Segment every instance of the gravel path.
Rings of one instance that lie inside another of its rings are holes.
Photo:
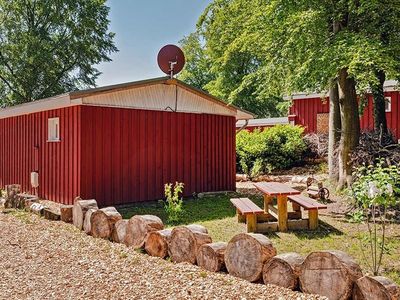
[[[133,251],[122,245],[90,237],[79,231],[71,225],[60,222],[51,222],[23,212],[8,214],[0,213],[0,299],[193,299],[322,299],[322,297],[307,295],[276,287],[259,284],[252,284],[225,274],[216,274],[203,271],[195,266],[184,264],[176,264]]]

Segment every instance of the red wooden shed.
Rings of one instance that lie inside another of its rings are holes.
[[[21,184],[24,191],[33,193],[30,180],[31,172],[39,172],[38,197],[71,205],[76,195],[87,199],[95,198],[101,206],[162,199],[164,184],[177,181],[185,183],[185,195],[202,192],[235,190],[235,121],[253,118],[251,114],[221,101],[176,79],[158,78],[143,81],[73,92],[0,110],[0,186],[17,183]]]
[[[314,133],[328,133],[329,105],[329,97],[325,94],[302,94],[297,94],[292,96],[292,105],[289,112],[289,121],[293,124],[304,126],[307,133],[313,132]],[[386,81],[384,88],[386,100],[386,115],[388,126],[396,139],[400,140],[400,93],[397,89],[397,81]],[[367,104],[362,115],[360,117],[361,130],[373,130],[374,126],[373,113],[373,101],[372,96],[370,93],[367,97]]]

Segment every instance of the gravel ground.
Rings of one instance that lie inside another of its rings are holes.
[[[196,266],[185,264],[176,264],[133,251],[123,245],[89,237],[71,225],[60,222],[51,222],[23,212],[14,212],[10,214],[0,213],[0,299],[323,299],[322,297],[303,294],[274,286],[250,283],[222,273],[216,274],[203,271]]]

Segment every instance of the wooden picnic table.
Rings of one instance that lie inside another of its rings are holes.
[[[288,196],[293,195],[298,195],[302,193],[285,184],[277,182],[260,182],[253,185],[264,194],[264,211],[272,215],[277,218],[278,222],[278,227],[279,231],[286,232],[288,229],[288,210],[287,208]],[[277,210],[272,204],[272,198],[277,196]],[[298,212],[296,207],[296,213]],[[299,207],[298,211],[300,211]]]

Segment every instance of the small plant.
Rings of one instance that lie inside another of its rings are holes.
[[[164,188],[166,201],[164,206],[168,217],[168,220],[173,223],[178,222],[183,212],[183,201],[181,197],[184,188],[184,184],[176,182],[174,187],[172,187],[172,183],[165,184]]]
[[[352,216],[353,221],[359,223],[366,223],[368,230],[366,235],[360,240],[361,246],[361,250],[368,266],[376,277],[379,273],[383,256],[387,251],[385,245],[387,220],[387,213],[389,208],[394,206],[400,202],[397,196],[400,192],[399,183],[400,185],[400,170],[395,166],[385,167],[382,159],[377,164],[358,168],[354,173],[355,179],[351,189],[355,202],[356,210]],[[368,251],[370,259],[367,259],[366,251]],[[365,244],[369,247],[364,248]]]
[[[201,272],[199,274],[201,278],[206,278],[207,276],[207,272],[203,271],[199,271]]]

